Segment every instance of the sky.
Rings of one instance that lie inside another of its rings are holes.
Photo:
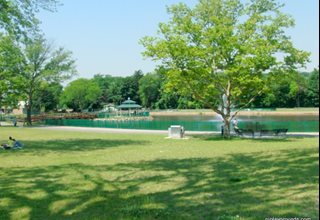
[[[139,43],[140,39],[145,36],[156,36],[159,23],[167,21],[169,17],[165,7],[182,1],[190,6],[194,6],[198,2],[195,0],[83,0],[60,0],[61,4],[56,12],[41,11],[37,16],[41,22],[41,28],[48,40],[53,42],[56,47],[62,46],[73,52],[73,58],[76,59],[76,63],[79,77],[87,78],[91,78],[96,74],[107,74],[115,76],[128,76],[133,74],[137,70],[141,70],[145,73],[152,72],[157,65],[149,59],[145,59],[141,54],[144,49]],[[285,4],[283,11],[289,14],[294,18],[296,23],[295,27],[287,30],[287,33],[292,39],[296,48],[311,52],[311,61],[307,66],[306,71],[310,71],[319,66],[319,4],[318,0],[280,0],[278,1]]]

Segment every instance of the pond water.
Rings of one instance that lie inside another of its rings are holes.
[[[285,115],[278,116],[274,115],[275,116],[237,116],[237,119],[239,128],[246,129],[260,130],[263,129],[279,129],[286,128],[290,132],[319,132],[319,115],[305,115],[301,116]],[[195,122],[204,125],[208,124],[212,124],[210,127],[214,128],[216,132],[221,128],[222,122],[222,118],[219,116],[209,116],[198,115],[194,116],[153,116],[154,121],[167,121],[186,122],[190,127],[191,122]]]
[[[303,116],[291,115],[286,116],[281,115],[281,116],[237,116],[238,124],[239,128],[246,129],[260,130],[263,129],[288,129],[289,132],[319,132],[319,115],[301,115]],[[198,123],[198,126],[202,126],[206,131],[209,126],[217,132],[221,128],[222,122],[222,118],[219,116],[208,116],[199,115],[195,116],[154,116],[153,119],[155,121],[167,121],[176,122],[182,124],[185,122],[186,126],[191,127],[192,123]]]
[[[77,119],[55,120],[46,120],[46,125],[75,126],[93,127],[112,128],[135,129],[160,130],[167,130],[172,125],[182,125],[188,131],[221,131],[222,119],[216,116],[208,116],[198,115],[196,116],[154,116],[152,120],[85,120]],[[288,129],[288,132],[319,132],[319,116],[303,115],[305,116],[241,116],[237,117],[239,128],[246,129],[260,130],[263,129]]]

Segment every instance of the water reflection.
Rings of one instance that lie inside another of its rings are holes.
[[[256,115],[252,116],[246,115],[240,115],[236,117],[238,121],[238,126],[241,128],[249,128],[254,130],[267,129],[281,129],[285,128],[289,130],[289,132],[319,132],[319,115],[271,115]],[[196,115],[170,116],[166,115],[164,116],[154,116],[153,119],[154,123],[167,122],[185,124],[185,126],[190,128],[190,130],[207,129],[212,128],[216,131],[219,131],[222,123],[223,123],[222,117],[218,115],[213,116],[203,115]]]

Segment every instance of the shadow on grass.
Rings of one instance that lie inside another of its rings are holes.
[[[63,140],[60,139],[56,140],[43,141],[45,140],[37,141],[22,141],[24,145],[24,148],[22,152],[19,153],[27,152],[31,152],[35,155],[38,153],[43,153],[47,151],[67,152],[68,151],[88,151],[97,150],[115,147],[122,147],[128,145],[145,145],[149,143],[148,141],[140,141],[125,139],[123,140],[111,139],[105,140],[107,139],[73,139]]]
[[[243,138],[236,136],[231,136],[230,139],[227,139],[223,137],[220,135],[192,135],[191,137],[202,140],[209,141],[227,141],[225,140],[232,141],[238,141],[240,140],[247,141],[249,140],[259,142],[290,142],[294,141],[292,139],[282,138],[273,137],[267,138]],[[301,137],[298,138],[301,139]]]
[[[280,151],[275,155],[271,155],[259,153],[251,154],[236,154],[223,158],[210,159],[202,158],[178,159],[162,159],[151,161],[144,161],[137,163],[127,163],[111,165],[99,165],[73,164],[57,166],[30,168],[14,168],[6,170],[0,170],[1,179],[0,184],[0,219],[9,219],[16,215],[18,219],[24,218],[31,219],[241,219],[263,219],[270,216],[285,217],[311,217],[317,220],[319,216],[318,202],[319,167],[318,148],[308,150]]]

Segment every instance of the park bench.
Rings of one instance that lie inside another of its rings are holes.
[[[288,129],[274,129],[270,130],[261,130],[260,133],[260,137],[286,137],[286,132],[287,134]]]
[[[271,136],[275,136],[276,134],[275,130],[260,130],[260,132],[259,136],[262,137],[266,137],[267,135],[267,137]]]
[[[285,137],[287,133],[288,129],[275,129],[276,136],[284,136]]]

